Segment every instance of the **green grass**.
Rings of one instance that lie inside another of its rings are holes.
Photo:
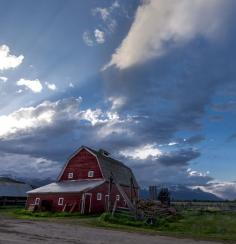
[[[0,214],[15,218],[28,219],[32,220],[59,221],[74,224],[82,224],[97,227],[117,229],[133,232],[138,232],[152,234],[167,235],[179,237],[187,237],[197,239],[215,240],[236,243],[236,213],[229,212],[209,211],[186,211],[176,216],[164,218],[158,218],[154,225],[148,225],[141,221],[137,221],[121,214],[115,214],[115,216],[105,213],[100,216],[96,215],[91,215],[87,216],[76,213],[71,214],[69,213],[33,212],[26,211],[21,207],[0,207]]]
[[[147,230],[153,233],[155,231],[162,235],[168,235],[180,237],[189,237],[197,239],[217,240],[224,241],[231,241],[235,243],[236,239],[236,213],[227,213],[207,211],[203,212],[199,211],[187,211],[179,215],[171,217],[163,218],[159,218],[154,225],[148,225],[140,221],[132,220],[124,216],[118,215],[113,217],[108,214],[104,214],[100,217],[100,221],[106,228],[106,222],[108,227],[112,227],[127,226],[128,228],[132,227],[135,229],[139,229],[143,231]]]

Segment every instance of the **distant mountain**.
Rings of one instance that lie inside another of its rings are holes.
[[[171,194],[171,199],[174,200],[182,200],[191,201],[195,200],[202,201],[220,201],[224,200],[215,195],[211,193],[202,191],[201,189],[192,189],[186,186],[182,185],[167,185],[169,186],[164,186],[168,188]],[[149,198],[149,193],[147,189],[141,189],[140,192],[140,198],[147,199]],[[158,190],[160,190],[160,188],[162,187],[158,186]]]

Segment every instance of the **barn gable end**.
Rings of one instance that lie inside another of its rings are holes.
[[[102,173],[97,160],[96,155],[95,155],[85,148],[81,148],[69,159],[61,173],[58,178],[58,181],[74,180],[97,179],[103,179]],[[90,174],[89,176],[89,171],[94,173]]]

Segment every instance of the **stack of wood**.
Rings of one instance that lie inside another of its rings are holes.
[[[139,202],[138,200],[136,207],[137,207],[137,211],[142,219],[146,220],[149,219],[156,219],[159,217],[163,217],[172,215],[176,215],[176,209],[167,205],[163,204],[159,201],[148,201],[140,200]]]

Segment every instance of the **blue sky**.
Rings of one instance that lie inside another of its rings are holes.
[[[111,152],[113,156],[123,161],[133,169],[141,185],[172,183],[179,183],[209,191],[225,198],[236,198],[236,161],[236,94],[235,47],[236,35],[234,10],[236,6],[235,1],[213,0],[206,1],[200,0],[130,0],[103,0],[66,0],[34,1],[0,0],[0,121],[1,125],[0,134],[1,174],[25,179],[51,179],[55,177],[69,155],[82,144],[96,148],[104,148]]]

